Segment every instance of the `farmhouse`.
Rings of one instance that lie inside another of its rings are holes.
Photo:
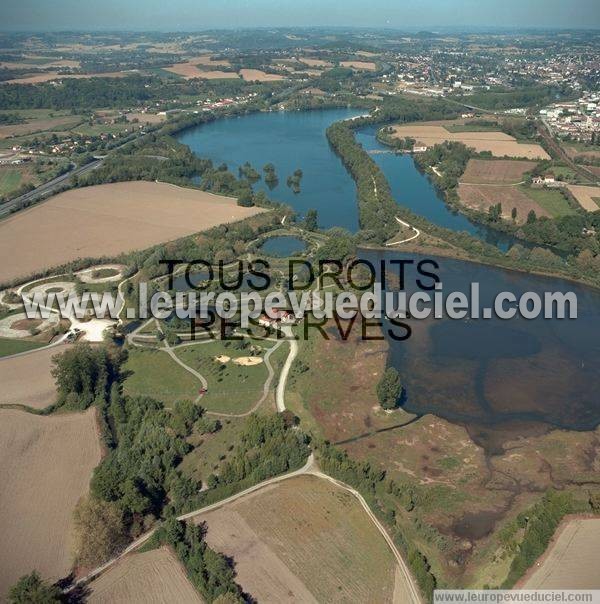
[[[265,327],[274,327],[280,324],[292,325],[303,318],[301,316],[297,316],[293,313],[285,310],[281,311],[273,310],[271,312],[271,317],[265,314],[261,315],[258,320],[258,324]]]
[[[565,183],[558,181],[551,175],[544,176],[540,176],[532,178],[532,185],[551,187],[549,188],[555,188],[565,186]]]

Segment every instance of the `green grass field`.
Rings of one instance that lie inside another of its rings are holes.
[[[197,480],[206,481],[211,472],[218,474],[219,468],[232,453],[247,422],[247,418],[230,418],[221,420],[222,428],[214,434],[193,434],[188,441],[195,447],[183,460],[180,467],[183,473]]]
[[[98,136],[102,134],[118,134],[127,130],[127,132],[131,132],[134,127],[136,130],[139,124],[124,123],[110,124],[94,124],[90,126],[88,122],[84,122],[70,129],[74,132],[82,136]]]
[[[2,338],[0,338],[0,357],[3,357],[39,348],[45,345],[44,343],[33,342],[25,340],[17,340]]]
[[[449,125],[444,125],[444,128],[449,132],[453,133],[474,132],[491,132],[493,131],[498,132],[500,128],[496,125],[492,125],[486,126],[487,125],[467,124],[451,124]]]
[[[168,354],[162,351],[154,350],[131,349],[123,371],[131,373],[124,382],[124,393],[133,396],[140,395],[152,397],[163,402],[168,405],[183,399],[194,400],[197,396],[200,384],[196,378],[172,360]]]
[[[242,349],[239,342],[229,342],[217,341],[209,343],[183,347],[176,350],[177,356],[185,363],[200,372],[208,380],[208,392],[202,397],[200,404],[208,410],[226,413],[242,413],[248,411],[257,401],[262,396],[263,386],[268,376],[268,372],[265,363],[253,366],[243,366],[233,363],[234,358],[245,356],[250,356],[250,341],[246,340],[247,349]],[[268,349],[273,343],[269,341],[257,341],[251,340],[251,344]],[[221,355],[225,355],[233,359],[226,363],[218,362],[215,358]]]
[[[0,113],[7,114],[16,114],[25,119],[46,119],[64,116],[72,114],[69,110],[45,109],[2,109]]]
[[[575,180],[576,174],[573,169],[565,165],[553,165],[550,170],[557,178],[559,177],[566,181]]]
[[[20,185],[22,180],[22,176],[20,171],[16,169],[0,169],[0,195],[7,195],[18,188]]]
[[[576,214],[576,211],[572,208],[559,190],[555,189],[537,188],[533,188],[525,186],[520,186],[521,190],[532,199],[549,212],[551,216],[555,218],[568,215]]]

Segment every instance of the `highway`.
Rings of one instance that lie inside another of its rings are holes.
[[[102,163],[103,159],[99,159],[82,166],[71,170],[14,199],[0,205],[0,219],[13,213],[14,209],[25,203],[35,201],[42,197],[50,195],[54,193],[60,188],[73,176],[79,176],[98,168]]]

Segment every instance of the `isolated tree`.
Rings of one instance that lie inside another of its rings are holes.
[[[530,210],[527,216],[527,224],[531,224],[537,221],[537,216],[534,210]]]
[[[253,194],[251,190],[243,190],[238,197],[237,205],[244,207],[250,207],[254,205],[254,199]]]
[[[502,207],[500,203],[499,203],[489,207],[488,213],[491,221],[496,222],[500,219],[502,212]]]
[[[265,175],[264,179],[267,184],[272,187],[277,183],[278,179],[275,170],[275,166],[271,163],[267,163],[263,168]]]
[[[387,410],[396,408],[403,389],[398,371],[392,367],[386,368],[386,370],[377,386],[377,394],[380,405]]]
[[[306,230],[313,231],[317,230],[318,224],[318,217],[317,210],[313,209],[309,209],[306,214],[305,219],[305,226]]]
[[[51,604],[61,602],[61,592],[58,587],[44,583],[36,570],[28,575],[22,576],[10,590],[8,596],[8,601],[12,604]]]
[[[515,207],[512,208],[511,214],[513,221],[515,221],[517,217],[517,208]]]
[[[123,513],[120,507],[115,503],[100,500],[89,497],[79,502],[75,509],[74,514],[76,560],[78,564],[87,567],[94,567],[108,560],[126,545],[127,539],[123,518]]]

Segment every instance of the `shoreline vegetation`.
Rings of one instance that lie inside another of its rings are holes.
[[[545,247],[535,247],[527,250],[528,241],[524,241],[524,245],[516,244],[505,254],[496,247],[479,240],[464,232],[457,232],[435,225],[428,220],[396,202],[383,172],[375,162],[355,139],[354,130],[366,126],[387,123],[391,120],[400,121],[393,113],[383,114],[378,113],[374,116],[334,123],[327,130],[328,140],[354,179],[357,187],[361,231],[359,231],[360,245],[389,250],[382,245],[397,232],[396,215],[431,237],[429,249],[434,248],[440,255],[463,260],[468,260],[505,269],[566,279],[600,289],[600,256],[594,256],[592,250],[584,250],[577,256],[562,258]],[[436,112],[428,112],[425,107],[420,114],[423,121],[437,118]],[[414,242],[410,247],[394,248],[398,250],[417,251],[421,244]],[[415,111],[401,113],[401,118],[414,120]]]
[[[544,247],[526,248],[532,243],[516,244],[506,253],[465,233],[439,227],[400,204],[393,198],[387,179],[379,167],[355,139],[354,130],[367,126],[381,126],[385,124],[457,118],[456,104],[437,100],[424,102],[401,98],[385,103],[370,115],[334,123],[326,131],[328,141],[356,183],[361,230],[356,234],[359,248],[431,253],[450,258],[526,273],[563,279],[598,289],[600,285],[600,257],[586,251],[578,258],[572,257],[567,261]],[[210,160],[197,158],[187,147],[174,139],[173,135],[210,121],[246,114],[262,110],[245,107],[229,109],[216,115],[192,115],[164,124],[142,139],[131,141],[113,152],[107,159],[108,164],[74,183],[69,188],[125,180],[154,180],[158,177],[167,182],[188,188],[196,188],[227,196],[241,195],[244,200],[240,205],[254,205],[267,208],[286,207],[272,202],[263,193],[249,195],[252,180],[242,173],[239,179],[223,166],[213,167]],[[396,216],[420,229],[426,236],[425,243],[420,240],[394,248],[384,247],[384,243],[398,232]],[[316,110],[349,105],[348,100],[331,100],[316,107],[306,106],[306,110]],[[467,216],[492,228],[499,227],[482,220],[484,214],[461,209]],[[174,155],[171,167],[167,168],[160,154],[169,148]],[[366,99],[355,99],[353,104],[373,111],[374,103]],[[86,258],[74,263],[78,269],[97,263],[98,258]],[[200,169],[205,175],[203,186],[195,185],[191,179]],[[102,257],[101,261],[126,261],[129,254],[113,257]],[[53,273],[56,269],[47,269],[27,278],[43,277]],[[13,286],[24,279],[19,279],[1,286]],[[447,191],[435,184],[447,198]],[[126,151],[134,151],[129,160]],[[499,232],[511,232],[500,228]]]

